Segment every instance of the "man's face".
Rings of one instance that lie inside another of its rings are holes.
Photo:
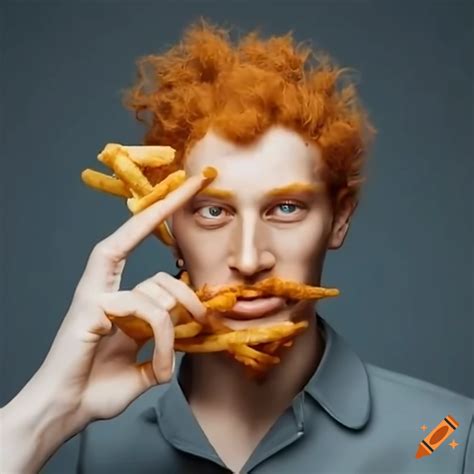
[[[205,284],[217,286],[238,283],[253,284],[268,277],[279,277],[319,286],[323,263],[331,232],[333,215],[326,189],[319,175],[321,160],[318,147],[305,141],[298,133],[276,125],[249,146],[236,145],[209,131],[191,150],[185,162],[185,170],[188,176],[200,174],[204,167],[211,166],[218,170],[218,176],[211,184],[173,215],[172,230],[194,287],[198,288]],[[291,319],[292,307],[287,306],[261,319],[253,321],[224,320],[230,327],[237,329],[259,324]]]

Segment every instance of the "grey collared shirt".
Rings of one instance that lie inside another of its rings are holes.
[[[317,315],[325,341],[324,354],[313,376],[265,436],[244,465],[242,473],[413,473],[474,473],[474,400],[430,383],[397,373],[363,362],[340,335],[321,317]],[[120,415],[112,420],[96,421],[81,433],[78,473],[101,474],[122,472],[133,473],[221,473],[230,472],[211,445],[194,416],[175,376],[169,384],[151,389],[136,400]],[[418,445],[435,426],[449,414],[458,421],[459,426],[449,439],[430,455],[419,459],[414,458]],[[448,445],[453,439],[459,444],[454,447]],[[425,432],[420,428],[424,425],[430,429]]]

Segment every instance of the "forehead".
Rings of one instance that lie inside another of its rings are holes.
[[[271,188],[283,186],[293,182],[320,182],[319,171],[321,163],[320,152],[318,146],[305,140],[296,132],[277,125],[268,130],[250,145],[239,145],[227,140],[211,130],[199,141],[194,145],[186,159],[184,168],[188,176],[199,174],[205,166],[213,166],[220,172],[213,183],[214,187],[231,189],[237,193],[241,190],[247,193],[251,190],[256,193],[267,191]]]

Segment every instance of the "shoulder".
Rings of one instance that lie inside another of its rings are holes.
[[[156,407],[160,399],[166,391],[168,385],[154,387],[150,389],[135,400],[118,416],[108,420],[96,420],[80,433],[79,460],[76,472],[89,474],[120,471],[121,472],[139,472],[148,470],[147,466],[158,465],[158,460],[166,458],[166,452],[169,448],[160,435],[158,426],[156,422]]]
[[[474,408],[474,399],[430,382],[401,373],[393,371],[371,364],[365,363],[367,371],[372,395],[375,397],[374,401],[395,403],[399,405],[407,404],[412,405],[416,405],[421,403],[431,408],[458,410],[463,414],[473,414]]]
[[[409,446],[416,451],[415,446],[431,433],[448,415],[454,418],[459,424],[457,428],[433,455],[415,461],[417,465],[430,465],[431,472],[474,472],[474,399],[430,382],[370,364],[365,363],[369,381],[371,400],[371,418],[369,428],[376,436],[389,441],[391,448]],[[459,445],[454,447],[449,446],[453,439]]]

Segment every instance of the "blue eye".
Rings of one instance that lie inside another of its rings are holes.
[[[278,207],[286,214],[290,214],[295,210],[297,206],[295,204],[289,203],[283,203],[276,206]]]
[[[300,214],[298,211],[303,211],[306,207],[298,203],[290,201],[285,201],[276,205],[273,209],[276,209],[280,211],[279,215],[281,216],[279,217],[286,216],[284,217],[290,216],[288,217],[296,216]]]
[[[223,209],[221,207],[215,206],[205,206],[199,209],[199,214],[203,217],[207,219],[211,219],[217,217],[219,217],[222,213]],[[202,214],[201,212],[206,209],[209,210],[209,215]]]

